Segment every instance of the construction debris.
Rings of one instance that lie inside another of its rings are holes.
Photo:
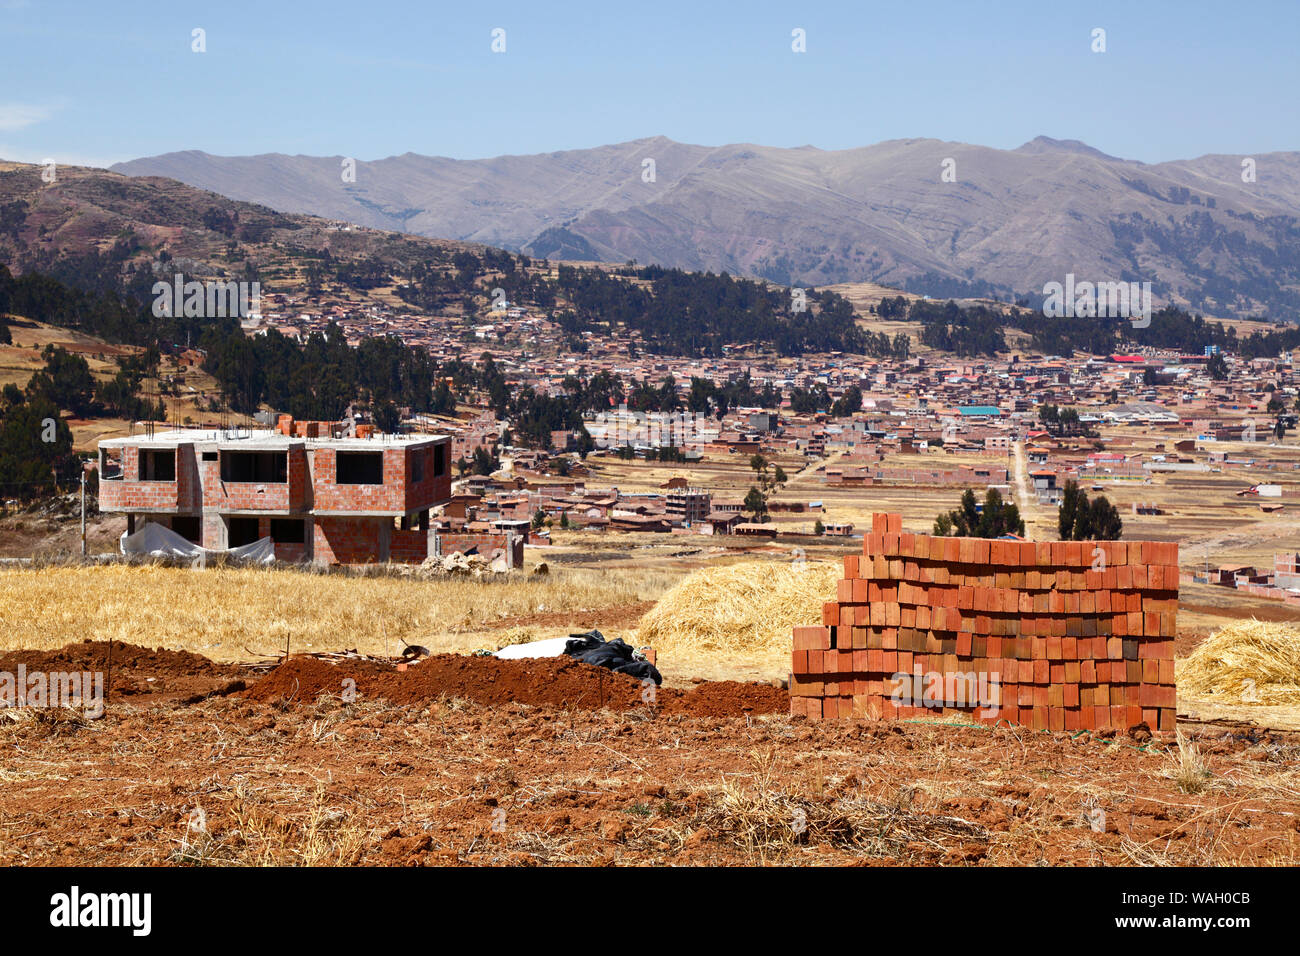
[[[356,649],[350,649],[340,652],[302,652],[294,650],[288,655],[292,658],[306,657],[332,664],[340,664],[346,662],[363,662],[393,666],[420,656],[428,656],[430,652],[425,647],[407,647],[401,657],[389,657],[360,654]],[[286,655],[282,652],[273,657],[261,655],[256,659],[240,663],[236,666],[254,673],[264,673],[275,669],[285,662]],[[410,657],[406,655],[407,650],[418,652]],[[257,654],[245,646],[244,651],[250,654]]]
[[[408,570],[411,576],[425,578],[449,576],[467,576],[478,578],[507,574],[510,570],[508,557],[503,550],[488,558],[478,554],[467,554],[456,552],[442,556],[430,556],[419,565]]]

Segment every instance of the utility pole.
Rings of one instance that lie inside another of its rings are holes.
[[[84,558],[87,554],[86,521],[86,494],[85,490],[86,480],[86,471],[83,463],[80,478],[80,496],[81,514],[80,519],[81,541],[81,553]]]

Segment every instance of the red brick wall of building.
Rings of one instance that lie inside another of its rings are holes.
[[[146,442],[139,447],[129,446],[122,449],[123,478],[101,481],[99,496],[102,509],[173,512],[180,510],[196,510],[197,506],[189,503],[197,499],[197,473],[194,467],[194,451],[192,445],[182,445],[176,449],[176,481],[143,481],[139,480],[140,460],[139,450],[151,448]]]
[[[450,469],[440,476],[434,476],[434,445],[407,450],[401,447],[385,447],[381,445],[373,450],[383,455],[383,485],[340,485],[336,483],[336,451],[330,448],[317,449],[313,452],[314,492],[313,508],[328,511],[381,511],[406,513],[423,510],[432,504],[450,497]],[[419,483],[412,481],[414,465],[412,458],[417,455],[424,458],[424,475]]]
[[[303,491],[306,481],[306,458],[303,446],[291,446],[288,452],[287,481],[283,483],[265,482],[225,482],[221,481],[220,460],[199,462],[203,476],[204,506],[226,512],[235,511],[264,510],[284,513],[303,510]],[[297,502],[290,492],[297,487]]]
[[[381,560],[381,538],[385,524],[391,525],[391,519],[315,516],[313,523],[313,543],[315,560],[319,563],[330,564],[373,563]]]
[[[421,563],[428,555],[428,542],[429,532],[416,529],[408,530],[393,529],[391,533],[390,548],[390,560],[402,563]]]

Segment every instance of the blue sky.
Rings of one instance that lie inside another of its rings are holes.
[[[929,137],[1011,149],[1040,134],[1082,140],[1113,155],[1153,162],[1217,152],[1250,155],[1300,147],[1300,0],[1270,0],[1240,5],[1200,0],[887,2],[603,2],[455,3],[368,0],[171,2],[0,0],[0,158],[97,164],[193,147],[222,155],[275,152],[352,156],[366,160],[408,152],[468,158],[580,148],[656,135],[707,145],[742,142],[837,149],[908,137]],[[506,53],[491,53],[491,30],[506,29]],[[806,30],[807,53],[791,52],[791,30]],[[206,30],[207,53],[191,52],[192,29]],[[1106,53],[1092,53],[1092,30],[1106,29]]]

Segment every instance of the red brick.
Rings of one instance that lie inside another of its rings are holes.
[[[825,649],[830,647],[830,637],[829,630],[824,626],[796,626],[793,630],[793,642],[795,648],[801,650]]]

